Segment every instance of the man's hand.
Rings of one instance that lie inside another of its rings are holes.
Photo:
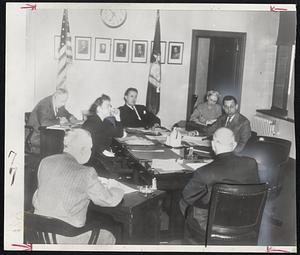
[[[115,117],[116,121],[120,121],[120,110],[116,108],[113,108],[111,111],[111,115]]]
[[[154,129],[160,127],[159,123],[155,123],[152,128]]]
[[[76,117],[72,115],[69,119],[69,122],[73,124],[75,124],[79,121],[78,120]]]
[[[67,118],[63,117],[58,118],[60,119],[60,125],[64,125],[68,123],[68,122]]]

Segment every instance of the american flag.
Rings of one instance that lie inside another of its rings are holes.
[[[57,84],[56,89],[62,88],[66,89],[67,70],[70,63],[71,65],[73,57],[72,52],[71,39],[69,22],[68,17],[68,10],[64,8],[61,31],[60,40],[59,52],[58,57],[59,55],[58,63]]]

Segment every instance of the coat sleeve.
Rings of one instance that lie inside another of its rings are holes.
[[[87,186],[87,192],[88,196],[93,202],[95,204],[100,206],[111,207],[117,206],[121,201],[122,200],[124,195],[124,191],[120,189],[116,188],[106,188],[98,179],[96,172],[92,167],[88,175]]]
[[[107,135],[107,136],[112,137],[122,137],[123,135],[123,126],[121,122],[120,121],[116,121],[114,117],[113,119],[109,120],[110,119],[106,119],[105,118],[104,123],[107,128],[106,127],[105,131]],[[114,121],[114,124],[111,122]]]
[[[240,136],[239,141],[235,149],[235,152],[241,152],[244,148],[248,141],[251,136],[251,128],[249,120],[246,120],[242,125],[240,129]]]
[[[59,119],[54,116],[54,113],[52,117],[50,113],[49,112],[49,108],[47,106],[43,106],[41,105],[37,110],[37,116],[38,122],[39,122],[41,126],[47,126],[56,125],[60,123]]]
[[[149,111],[148,111],[146,107],[144,105],[143,110],[143,111],[147,111],[146,112],[147,123],[151,126],[152,126],[157,123],[157,124],[161,125],[161,121],[160,118],[159,118],[155,115]]]
[[[193,176],[183,190],[182,195],[182,199],[180,203],[180,208],[184,216],[188,206],[193,205],[196,201],[200,199],[207,194],[208,190],[207,185],[204,181],[205,179],[203,175],[203,170],[205,170],[201,168],[197,170],[196,171]]]

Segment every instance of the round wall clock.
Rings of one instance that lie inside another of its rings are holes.
[[[115,28],[119,27],[125,23],[127,17],[127,13],[126,10],[105,9],[102,9],[100,13],[100,15],[104,24],[111,28]]]

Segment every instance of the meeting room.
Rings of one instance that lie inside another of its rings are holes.
[[[24,33],[18,36],[24,39],[26,78],[23,83],[25,103],[23,110],[24,156],[24,244],[57,244],[90,245],[115,245],[199,246],[281,246],[296,247],[296,162],[294,112],[296,21],[295,5],[283,11],[269,5],[207,6],[196,4],[193,8],[187,4],[154,4],[150,6],[89,4],[82,6],[58,4],[51,8],[46,4],[33,10],[27,9],[24,18]]]

